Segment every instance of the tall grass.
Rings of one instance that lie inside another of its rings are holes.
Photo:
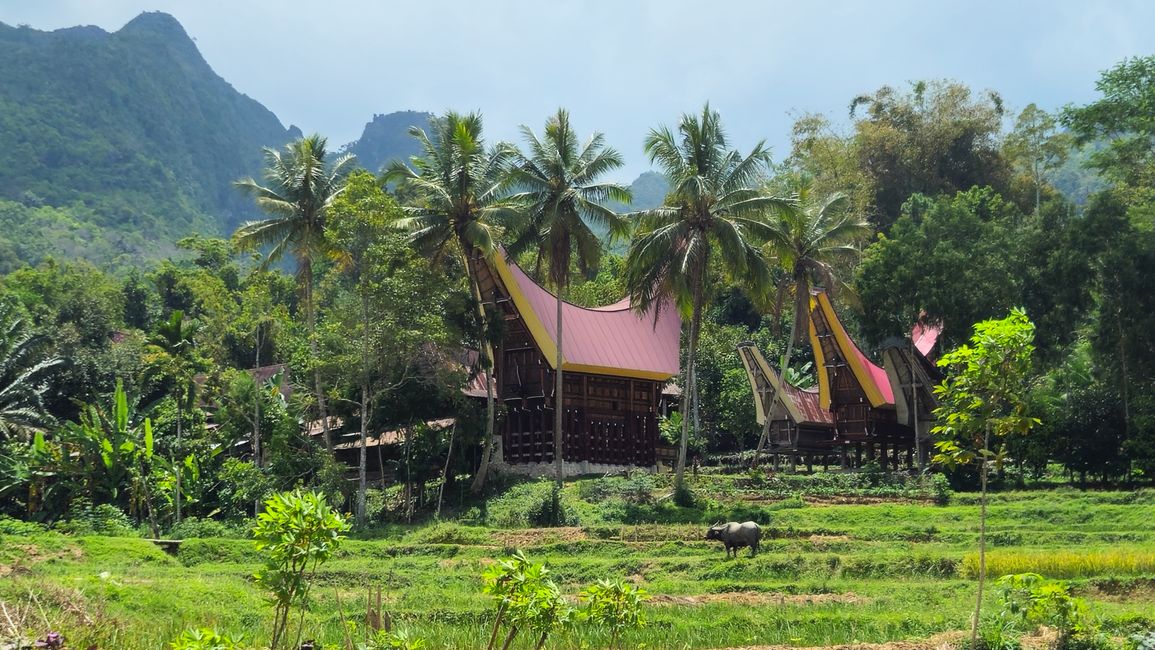
[[[1003,551],[987,553],[987,571],[989,575],[1005,575],[1033,572],[1052,579],[1063,579],[1102,576],[1129,576],[1155,573],[1155,552],[1131,550],[1108,550],[1084,552],[1056,551],[1041,552],[1035,551]],[[962,563],[962,574],[970,579],[978,576],[978,554],[967,554]]]

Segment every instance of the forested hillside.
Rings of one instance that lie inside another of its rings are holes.
[[[262,146],[279,146],[300,134],[282,126],[276,116],[214,73],[179,23],[167,14],[145,12],[112,34],[95,27],[79,27],[48,32],[0,24],[0,168],[0,269],[10,270],[23,261],[34,262],[46,256],[127,262],[172,252],[175,239],[194,232],[225,234],[254,212],[249,202],[231,187],[232,180],[261,172]]]

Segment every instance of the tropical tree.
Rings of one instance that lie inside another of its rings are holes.
[[[1059,131],[1058,119],[1031,102],[1018,116],[1014,129],[1007,137],[1004,144],[1004,153],[1012,163],[1027,173],[1034,189],[1034,208],[1037,216],[1041,207],[1042,190],[1048,179],[1048,174],[1064,164],[1070,153],[1074,140],[1071,134]]]
[[[407,216],[396,225],[409,230],[412,244],[435,263],[457,257],[465,270],[476,312],[478,331],[478,364],[486,372],[487,412],[485,430],[485,449],[471,489],[477,493],[484,486],[493,449],[495,402],[490,374],[493,358],[489,321],[478,278],[479,266],[494,257],[499,237],[515,215],[508,198],[509,168],[513,154],[512,148],[502,143],[490,149],[485,146],[481,115],[476,113],[462,114],[451,111],[430,121],[431,135],[415,126],[409,132],[419,143],[423,156],[411,159],[412,167],[396,160],[384,169],[383,180],[407,183],[415,198],[402,208]]]
[[[779,314],[786,299],[793,293],[793,313],[787,346],[780,362],[781,377],[787,377],[794,345],[801,342],[807,331],[811,288],[822,287],[832,293],[837,292],[843,283],[838,273],[861,254],[855,243],[870,234],[870,225],[860,216],[850,212],[851,202],[848,196],[838,192],[824,196],[815,196],[813,184],[808,177],[799,176],[792,183],[797,202],[777,212],[776,218],[770,220],[764,251],[766,256],[775,260],[784,273],[778,284],[774,311]],[[756,465],[768,435],[770,421],[767,417],[752,461]],[[770,394],[770,404],[774,403],[775,395]]]
[[[149,339],[153,365],[173,381],[173,395],[177,411],[174,461],[175,475],[175,523],[181,522],[182,504],[181,482],[183,462],[178,459],[182,452],[184,411],[194,405],[197,388],[194,375],[205,365],[196,352],[196,336],[202,325],[195,319],[186,319],[182,310],[175,310],[170,315],[169,319],[158,324],[156,331]]]
[[[32,445],[36,460],[38,478],[44,482],[68,482],[81,479],[83,494],[94,502],[101,498],[120,501],[122,487],[126,487],[130,512],[146,515],[154,538],[159,535],[154,492],[154,441],[151,419],[142,416],[138,397],[128,395],[121,380],[117,379],[111,403],[82,405],[77,423],[67,422],[55,432],[49,441],[41,432],[36,434]]]
[[[972,627],[971,647],[976,644],[986,572],[985,560],[987,500],[986,496],[989,467],[993,463],[1000,467],[1007,451],[1004,443],[993,449],[991,444],[1012,434],[1026,435],[1040,421],[1028,414],[1028,400],[1035,327],[1022,309],[1014,309],[1003,319],[982,321],[976,324],[970,342],[943,356],[937,364],[947,369],[948,377],[934,390],[942,405],[934,411],[939,424],[931,430],[938,438],[935,445],[939,452],[932,461],[947,467],[978,465],[980,469],[980,516],[978,592]]]
[[[43,339],[30,331],[25,320],[21,317],[7,304],[0,304],[0,437],[28,439],[35,432],[52,423],[54,419],[46,411],[42,399],[48,387],[44,380],[46,371],[60,364],[62,360],[54,357],[44,358],[39,349]]]
[[[314,284],[313,265],[316,258],[331,255],[333,250],[323,234],[326,214],[334,199],[342,193],[347,175],[352,171],[354,158],[349,155],[340,156],[331,163],[327,162],[326,138],[314,134],[288,144],[283,151],[265,148],[265,186],[250,178],[237,181],[235,186],[255,197],[258,207],[273,216],[269,219],[245,223],[232,235],[239,250],[254,250],[270,247],[262,263],[262,269],[281,258],[288,251],[296,258],[298,284],[301,290],[309,337],[309,348],[314,365],[318,354],[316,335],[316,307],[313,294]],[[320,369],[316,364],[313,369],[314,391],[327,449],[332,450],[332,442]]]
[[[448,291],[444,276],[428,266],[392,225],[401,218],[399,207],[368,171],[351,174],[347,190],[334,204],[326,233],[343,254],[335,270],[337,315],[329,321],[337,335],[330,338],[349,343],[347,348],[332,351],[338,366],[359,371],[346,373],[351,386],[344,393],[360,392],[360,398],[344,400],[357,405],[361,419],[358,485],[355,511],[358,524],[364,524],[367,488],[368,430],[378,404],[419,382],[428,385],[441,385],[435,371],[446,366],[433,352],[445,347],[447,337],[440,306],[446,302]],[[436,402],[436,391],[422,391],[425,400]]]
[[[711,272],[717,265],[755,292],[768,288],[771,274],[755,238],[764,239],[770,235],[766,212],[791,209],[793,201],[768,195],[762,188],[763,175],[769,163],[769,150],[760,141],[746,157],[730,148],[718,114],[706,105],[700,115],[683,114],[676,134],[664,126],[649,132],[644,148],[651,161],[658,164],[670,180],[671,190],[663,207],[635,214],[639,223],[626,258],[626,286],[634,307],[643,312],[663,308],[663,301],[673,297],[683,316],[689,318],[684,386],[685,406],[696,400],[695,358]],[[675,478],[676,493],[685,493],[683,480],[691,417],[683,417],[681,439]]]
[[[621,155],[612,148],[606,147],[602,133],[595,133],[582,144],[572,129],[567,111],[560,109],[546,123],[542,139],[526,126],[521,127],[529,153],[517,152],[511,180],[519,192],[510,198],[525,209],[524,229],[510,247],[509,254],[517,256],[523,249],[532,248],[537,252],[537,265],[547,267],[547,276],[556,296],[556,335],[554,421],[554,452],[558,486],[563,479],[563,440],[562,429],[564,404],[563,361],[563,296],[569,285],[573,265],[584,274],[598,268],[602,251],[601,243],[593,228],[606,232],[612,237],[625,237],[627,229],[627,221],[604,204],[608,201],[629,202],[630,190],[618,184],[599,180],[602,175],[624,164]]]

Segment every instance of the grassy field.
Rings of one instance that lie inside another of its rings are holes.
[[[628,648],[725,648],[765,644],[808,646],[915,639],[965,627],[973,604],[977,505],[971,495],[956,495],[945,505],[936,505],[930,495],[851,496],[781,494],[719,478],[711,483],[714,496],[697,508],[684,509],[653,499],[636,485],[604,495],[605,483],[581,481],[566,486],[570,512],[582,525],[550,529],[514,528],[539,486],[518,487],[489,502],[482,513],[460,512],[463,521],[487,520],[488,525],[439,524],[390,527],[347,540],[338,555],[318,571],[304,637],[334,643],[343,641],[342,620],[363,621],[367,590],[380,586],[389,616],[439,648],[481,648],[493,610],[481,593],[480,571],[489,563],[516,549],[548,565],[565,592],[572,594],[600,578],[627,578],[654,595],[647,609],[648,626],[627,636]],[[211,626],[258,642],[266,638],[271,609],[250,579],[261,559],[245,539],[188,539],[173,557],[144,539],[34,533],[0,535],[0,597],[11,623],[0,614],[0,630],[16,625],[31,634],[60,629],[73,647],[161,648],[188,626]],[[1037,491],[993,494],[990,516],[992,574],[1031,571],[1070,581],[1076,594],[1087,599],[1109,633],[1123,636],[1155,625],[1155,492]],[[762,520],[767,540],[759,557],[726,560],[720,547],[702,540],[704,527],[725,512]],[[604,647],[606,639],[588,631],[558,636],[550,648]]]

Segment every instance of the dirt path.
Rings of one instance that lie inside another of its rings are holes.
[[[958,647],[960,641],[966,638],[966,633],[959,631],[952,631],[938,634],[925,639],[870,644],[870,643],[836,645],[832,646],[821,646],[802,648],[784,645],[772,645],[746,646],[723,650],[951,650]]]
[[[717,603],[748,605],[787,605],[828,604],[832,603],[845,604],[863,604],[868,600],[851,592],[839,594],[830,593],[822,594],[788,594],[772,592],[757,592],[748,591],[690,595],[670,595],[660,594],[652,596],[650,603],[659,606],[696,606]]]
[[[783,645],[765,645],[718,649],[721,650],[954,650],[960,647],[965,641],[969,641],[969,633],[962,631],[951,631],[937,634],[927,638],[883,643],[865,643],[807,647],[799,647]],[[1051,630],[1044,628],[1039,632],[1022,638],[1023,650],[1045,650],[1055,640],[1055,633]]]

